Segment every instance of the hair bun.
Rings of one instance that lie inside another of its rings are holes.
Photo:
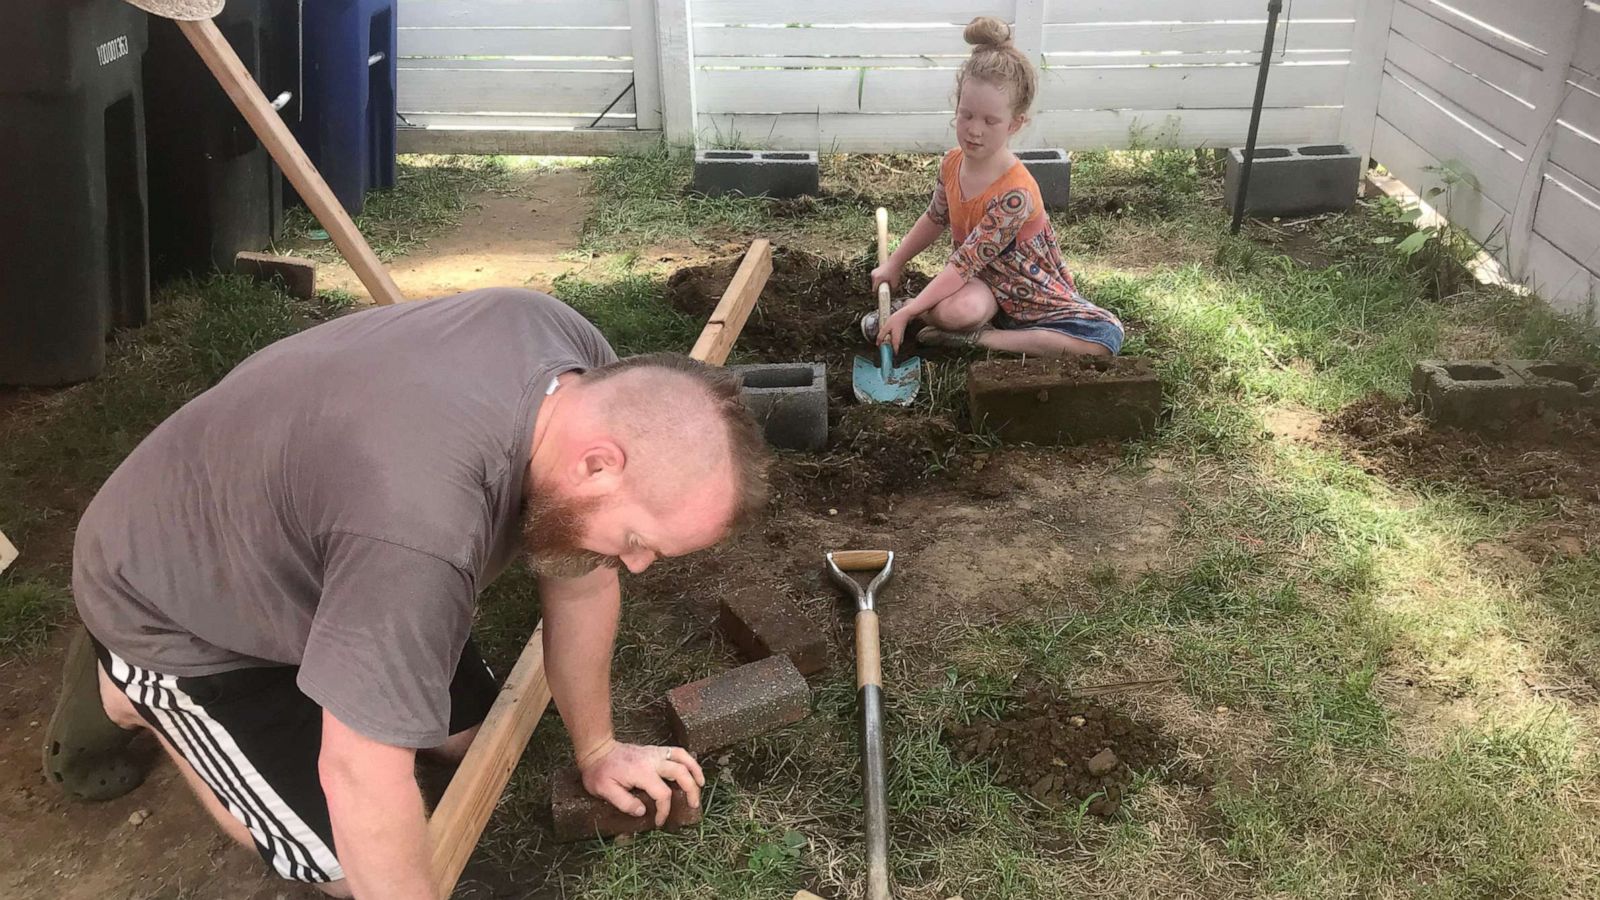
[[[1011,41],[1011,26],[997,18],[985,16],[975,18],[965,27],[963,37],[967,44],[982,48],[999,48],[1009,45]]]

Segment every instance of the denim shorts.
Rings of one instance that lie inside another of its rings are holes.
[[[1042,328],[1062,333],[1075,338],[1104,346],[1114,355],[1120,352],[1124,339],[1124,330],[1117,322],[1095,319],[1064,319],[1032,323],[1021,323],[1001,311],[996,314],[994,321],[996,327],[1001,329],[1016,330],[1031,328]]]

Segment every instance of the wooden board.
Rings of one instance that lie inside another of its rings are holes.
[[[599,28],[416,28],[399,30],[398,53],[402,59],[413,57],[533,56],[574,57],[632,57],[632,44],[629,27]]]
[[[1558,166],[1550,165],[1544,177],[1533,222],[1533,229],[1560,250],[1592,271],[1600,271],[1600,191]]]
[[[690,353],[692,358],[714,365],[723,365],[772,271],[772,256],[770,240],[758,239],[750,247]]]
[[[1532,64],[1542,66],[1547,48],[1556,42],[1559,16],[1555,15],[1557,7],[1574,0],[1517,0],[1513,4],[1502,0],[1400,0],[1402,5],[1409,5],[1489,44]]]
[[[1264,37],[1264,24],[1227,22],[1219,23],[1168,22],[1164,23],[1136,23],[1052,24],[1044,26],[1044,52],[1087,51],[1195,52],[1202,51],[1243,51],[1259,57]],[[1352,45],[1354,21],[1338,22],[1291,22],[1279,27],[1275,37],[1275,52],[1304,48],[1348,50]]]
[[[826,152],[944,152],[954,145],[948,112],[898,115],[866,114],[701,115],[699,129],[702,146],[746,146],[770,149],[819,150]],[[1132,147],[1227,147],[1244,143],[1250,110],[1178,110],[1165,108],[1144,110],[1055,112],[1042,114],[1017,137],[1016,146],[1059,147],[1071,150]],[[1260,137],[1263,143],[1327,142],[1338,138],[1339,112],[1338,108],[1264,109]]]
[[[1267,6],[1265,0],[1056,0],[1046,5],[1044,23],[1119,22],[1212,22],[1225,21],[1265,23]],[[1354,20],[1358,0],[1293,0],[1292,5],[1286,2],[1283,22],[1302,22],[1308,20]]]
[[[1379,104],[1379,118],[1405,134],[1439,162],[1448,163],[1475,178],[1483,193],[1503,209],[1514,209],[1525,165],[1508,150],[1520,145],[1435,92],[1389,65],[1386,69]],[[1495,146],[1495,139],[1508,146]],[[1416,188],[1410,178],[1401,178]]]
[[[1440,163],[1439,159],[1389,122],[1380,118],[1375,127],[1372,157],[1420,196],[1426,196],[1429,191],[1444,184],[1437,169]],[[1498,243],[1503,248],[1505,236],[1510,225],[1510,211],[1469,186],[1457,184],[1451,191],[1448,205],[1442,197],[1428,199],[1429,204],[1443,211],[1447,209],[1451,220],[1481,241],[1488,240]]]
[[[1581,133],[1566,123],[1558,126],[1552,148],[1550,161],[1591,185],[1600,186],[1600,135]]]
[[[436,896],[449,898],[536,726],[552,698],[543,665],[542,621],[534,630],[523,651],[503,685],[469,749],[427,825]]]
[[[645,153],[659,146],[662,139],[662,132],[628,129],[537,129],[488,124],[479,119],[464,117],[444,117],[431,128],[401,127],[398,132],[399,153],[565,156],[595,156]]]
[[[806,0],[798,3],[791,0],[692,0],[690,16],[694,23],[795,25],[877,23],[923,24],[930,23],[965,24],[976,16],[994,16],[1009,22],[1014,18],[1015,0],[873,0],[869,4],[856,0]]]
[[[625,26],[629,24],[628,0],[403,0],[398,3],[398,25],[401,31],[415,27],[546,27]]]
[[[0,532],[0,573],[2,573],[19,557],[19,552],[12,542],[7,538],[3,532]]]
[[[1574,53],[1573,66],[1592,76],[1600,76],[1600,5],[1586,3],[1580,31],[1579,41]]]
[[[760,70],[703,70],[696,75],[697,95],[701,113],[901,113],[948,112],[954,108],[955,71],[946,69]],[[1058,67],[1041,72],[1035,115],[1063,109],[1249,109],[1258,75],[1255,66],[1243,64],[1219,66],[1174,66]],[[1340,105],[1347,73],[1342,65],[1284,65],[1273,68],[1265,103],[1270,108]]]
[[[1594,322],[1600,311],[1600,277],[1564,253],[1535,231],[1531,238],[1528,253],[1529,286],[1557,312],[1577,317],[1581,321]]]
[[[1505,135],[1517,138],[1519,152],[1525,148],[1525,142],[1538,133],[1548,113],[1537,110],[1523,95],[1516,95],[1476,74],[1470,67],[1475,63],[1470,59],[1445,59],[1434,50],[1418,44],[1399,32],[1391,34],[1388,53],[1390,63],[1446,97]],[[1517,64],[1531,76],[1537,74],[1536,70]]]
[[[1435,54],[1455,64],[1461,65],[1492,84],[1525,99],[1531,98],[1539,83],[1540,67],[1486,39],[1488,35],[1460,28],[1404,0],[1396,0],[1392,21],[1393,31]]]
[[[632,70],[567,70],[404,68],[397,73],[402,112],[511,113],[554,113],[598,115],[632,83]],[[612,107],[612,112],[633,112],[636,106],[632,90]]]

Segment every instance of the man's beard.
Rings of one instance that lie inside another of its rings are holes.
[[[598,505],[598,499],[564,500],[547,497],[547,493],[534,489],[525,501],[522,526],[524,548],[527,552],[529,568],[537,575],[558,578],[578,578],[601,568],[621,568],[621,559],[583,549],[580,545],[585,519]]]

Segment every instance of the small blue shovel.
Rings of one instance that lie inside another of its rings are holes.
[[[921,359],[914,357],[899,367],[894,365],[893,350],[887,342],[878,346],[878,363],[857,355],[854,360],[853,381],[854,393],[858,401],[909,405],[917,394],[921,381]],[[888,259],[887,210],[880,207],[876,212],[879,266],[883,265]],[[890,286],[886,283],[878,285],[878,301],[879,329],[887,328],[891,310]]]

